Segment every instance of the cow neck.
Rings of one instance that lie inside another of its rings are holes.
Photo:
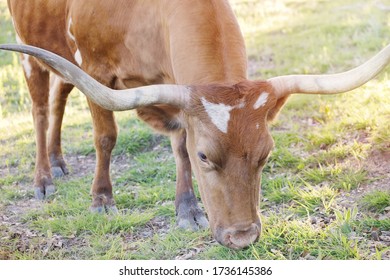
[[[219,0],[214,1],[169,1],[165,11],[167,16],[165,20],[166,31],[169,39],[167,43],[171,58],[173,75],[177,83],[182,84],[206,84],[215,83],[234,84],[245,79],[247,66],[245,47],[244,40],[233,12],[227,2]],[[192,7],[187,7],[190,2]]]

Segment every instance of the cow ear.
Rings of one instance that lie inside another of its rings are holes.
[[[289,95],[285,96],[284,96],[277,99],[274,106],[273,107],[269,109],[267,116],[267,121],[271,122],[272,121],[276,118],[278,114],[286,102],[289,96]]]
[[[169,105],[164,105],[160,104],[162,105],[157,105],[141,107],[137,108],[137,113],[138,117],[144,121],[155,130],[160,133],[168,135],[172,132],[184,127],[183,121],[180,115],[180,109],[176,107]]]

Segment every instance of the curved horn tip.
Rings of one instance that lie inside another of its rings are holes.
[[[312,75],[289,75],[272,78],[268,80],[274,88],[277,96],[282,97],[293,93],[314,94],[335,94],[350,91],[361,86],[369,81],[379,74],[390,62],[390,45],[387,46],[371,58],[361,65],[351,70],[336,74]]]

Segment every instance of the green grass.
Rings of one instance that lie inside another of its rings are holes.
[[[368,210],[379,213],[383,213],[386,207],[390,207],[390,191],[382,191],[376,190],[365,195],[361,200],[362,207]]]
[[[319,184],[322,182],[329,182],[332,187],[338,189],[344,189],[348,190],[356,188],[366,181],[366,171],[362,169],[358,169],[342,168],[336,165],[336,166],[333,165],[325,167],[319,164],[319,167],[303,171],[303,177],[308,181],[314,184]]]
[[[390,103],[388,70],[366,85],[350,93],[332,96],[318,96],[298,95],[291,97],[278,118],[270,127],[276,145],[262,175],[261,213],[263,224],[262,239],[245,250],[233,251],[215,243],[209,230],[197,232],[182,231],[175,227],[175,165],[168,138],[157,135],[131,112],[115,113],[120,131],[113,155],[111,174],[116,202],[121,215],[96,215],[89,212],[90,188],[93,178],[95,157],[91,119],[84,96],[76,90],[70,95],[63,124],[63,146],[65,157],[70,164],[71,175],[55,181],[57,193],[44,204],[33,200],[32,182],[35,158],[35,143],[30,110],[31,104],[17,55],[0,51],[0,212],[17,225],[0,223],[0,259],[172,259],[188,255],[194,259],[382,259],[388,249],[382,241],[372,245],[371,230],[390,231],[390,222],[388,218],[389,194],[385,186],[377,188],[386,176],[372,168],[373,155],[389,153],[390,149]],[[232,2],[244,35],[251,66],[250,76],[254,79],[297,73],[333,73],[349,69],[366,60],[388,43],[390,19],[389,13],[366,1],[322,1],[280,0],[272,1],[236,0]],[[15,42],[10,16],[4,0],[0,0],[0,43]],[[347,197],[352,203],[342,203]],[[362,196],[354,197],[362,191]]]

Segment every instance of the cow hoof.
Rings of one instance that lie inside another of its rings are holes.
[[[91,212],[94,213],[100,214],[105,213],[105,207],[103,206],[91,206],[90,209]]]
[[[69,174],[69,172],[66,166],[66,164],[62,157],[63,156],[60,156],[50,155],[51,173],[54,178],[59,178]]]
[[[41,187],[35,187],[34,193],[37,200],[43,200],[54,194],[56,190],[54,185],[49,185],[45,187],[44,187],[43,191]]]
[[[209,223],[207,219],[203,213],[200,213],[203,215],[196,217],[196,221],[201,229],[205,229],[209,228]]]
[[[40,187],[35,187],[34,194],[35,194],[35,198],[38,200],[44,200],[45,196],[45,194]]]
[[[47,198],[55,193],[56,189],[54,185],[48,185],[50,186],[46,186],[45,189],[45,197]]]
[[[102,206],[92,206],[91,205],[90,210],[92,213],[105,214],[103,213],[110,214],[118,214],[119,212],[116,206],[114,205],[108,206],[110,205],[106,205]]]
[[[105,208],[106,213],[109,214],[113,214],[115,215],[119,213],[119,212],[116,206],[115,205],[109,206],[106,205]]]
[[[57,166],[53,166],[55,167],[51,167],[51,173],[54,178],[60,178],[68,174],[68,172],[66,168],[65,169],[61,167]]]
[[[209,227],[209,223],[203,212],[199,208],[197,209],[192,209],[186,213],[179,213],[177,216],[177,224],[178,228],[186,230],[190,230],[195,231],[203,229],[207,229]]]

